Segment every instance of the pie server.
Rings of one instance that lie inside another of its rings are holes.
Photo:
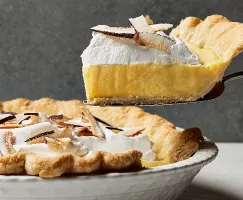
[[[218,82],[210,92],[203,97],[195,101],[183,102],[166,103],[156,104],[128,104],[124,105],[120,104],[114,104],[108,105],[110,104],[103,105],[99,105],[102,106],[133,106],[131,105],[140,106],[160,106],[178,104],[184,104],[201,102],[213,100],[217,98],[223,94],[225,89],[225,83],[227,83],[227,82],[239,79],[243,79],[243,71],[235,73],[226,76],[219,82]],[[88,104],[86,99],[85,103]]]

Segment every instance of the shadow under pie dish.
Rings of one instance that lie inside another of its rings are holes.
[[[60,176],[66,174],[84,174],[110,172],[119,172],[133,170],[137,171],[152,167],[174,163],[190,158],[199,148],[204,139],[201,134],[200,129],[194,128],[179,130],[171,123],[161,117],[147,113],[136,107],[111,107],[85,106],[80,100],[63,101],[59,101],[48,98],[44,98],[35,101],[31,101],[26,99],[17,99],[1,103],[1,107],[2,112],[0,116],[1,130],[1,140],[0,175],[17,174],[38,175],[44,178],[51,178]]]
[[[93,32],[93,37],[89,45],[84,51],[81,56],[83,65],[83,74],[88,104],[100,105],[121,104],[161,104],[166,103],[195,101],[210,92],[217,82],[221,81],[225,70],[229,65],[233,58],[242,52],[243,44],[243,24],[236,22],[232,22],[226,18],[220,15],[211,15],[204,20],[194,17],[188,17],[182,21],[178,26],[171,31],[169,35],[164,34],[166,30],[172,27],[168,24],[153,24],[152,20],[142,16],[130,19],[131,27],[110,27],[105,25],[101,25],[91,28]]]

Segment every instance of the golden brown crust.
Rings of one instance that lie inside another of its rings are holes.
[[[70,173],[72,170],[73,165],[74,161],[74,156],[71,154],[61,154],[60,156],[52,157],[42,157],[38,155],[31,153],[29,153],[26,157],[26,162],[25,166],[26,174],[31,175],[39,175],[40,177],[47,178],[51,178],[60,176],[65,173]]]
[[[209,16],[203,21],[198,18],[194,17],[188,17],[181,21],[180,25],[173,29],[170,36],[177,37],[185,41],[196,45],[202,48],[211,48],[222,58],[224,62],[229,64],[232,59],[240,53],[242,52],[243,48],[243,24],[236,22],[232,22],[225,17],[220,15],[213,15]]]
[[[87,157],[80,157],[73,154],[68,153],[53,157],[43,157],[39,155],[32,153],[19,153],[11,154],[7,156],[0,156],[0,175],[12,175],[14,174],[21,175],[25,174],[30,175],[37,175],[43,178],[51,178],[58,177],[64,174],[87,174],[99,172],[107,172],[124,170],[133,169],[140,170],[142,167],[141,162],[142,152],[135,150],[130,150],[123,153],[119,153],[113,154],[111,153],[98,151]]]
[[[130,105],[160,105],[172,103],[177,102],[190,102],[195,101],[201,97],[204,96],[200,93],[196,94],[197,95],[192,96],[176,98],[172,99],[173,98],[163,97],[147,97],[141,98],[143,97],[139,97],[133,98],[135,97],[119,97],[99,98],[94,98],[91,102],[89,99],[87,103],[90,105],[125,105],[123,106]],[[213,86],[209,86],[209,88],[211,88],[215,85],[211,85]],[[202,92],[204,94],[205,93],[204,91]]]
[[[81,157],[75,157],[74,161],[74,165],[72,171],[73,174],[87,174],[91,173],[98,172],[101,170],[102,156],[100,152],[94,152],[89,158]]]
[[[0,109],[6,111],[13,111],[19,113],[30,111],[42,112],[48,114],[48,115],[61,114],[65,115],[69,117],[79,117],[81,116],[81,112],[82,106],[79,100],[63,101],[57,101],[53,99],[49,98],[43,98],[39,100],[32,101],[27,99],[21,98],[17,98],[19,99],[9,100],[11,101],[2,102],[0,106]]]
[[[88,106],[87,107],[93,115],[109,123],[118,127],[124,127],[145,126],[146,128],[143,132],[147,134],[150,140],[154,143],[153,148],[156,154],[157,159],[165,161],[167,163],[173,163],[188,158],[198,150],[200,140],[203,140],[200,130],[196,129],[187,129],[183,131],[177,130],[175,126],[164,118],[144,112],[142,109],[135,107],[110,107]],[[27,110],[38,112],[42,112],[48,115],[59,114],[61,113],[69,117],[76,117],[81,116],[81,112],[83,104],[80,100],[62,101],[58,101],[48,98],[45,98],[34,101],[23,99],[17,99],[0,104],[3,110],[14,112],[23,112]],[[24,101],[24,105],[20,104]]]
[[[0,156],[0,173],[1,175],[16,174],[24,174],[25,170],[25,160],[26,154],[24,153],[16,153],[6,156]]]
[[[102,156],[102,158],[101,167],[102,171],[119,171],[129,169],[140,169],[142,168],[141,161],[142,154],[140,151],[134,150],[129,150],[128,152],[122,153],[118,153],[114,154],[106,152],[100,152]],[[119,169],[117,163],[121,163],[119,165]]]

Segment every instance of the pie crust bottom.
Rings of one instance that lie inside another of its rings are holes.
[[[21,175],[25,174],[35,176],[37,175],[43,178],[51,178],[58,177],[64,174],[74,175],[81,174],[99,173],[129,170],[141,170],[142,168],[141,160],[142,154],[140,151],[134,150],[130,150],[126,152],[113,154],[108,152],[98,151],[87,157],[80,157],[70,153],[60,154],[59,156],[51,157],[44,157],[37,154],[31,153],[16,153],[5,156],[0,156],[0,175]]]
[[[176,103],[185,102],[191,102],[195,101],[201,97],[199,96],[195,97],[191,96],[189,97],[182,97],[173,99],[166,97],[143,97],[145,98],[137,97],[120,97],[102,98],[95,98],[92,100],[87,100],[87,103],[90,105],[157,105],[155,104],[160,105],[172,103],[178,102]]]

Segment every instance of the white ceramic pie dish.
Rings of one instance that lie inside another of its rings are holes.
[[[26,176],[0,176],[0,199],[17,200],[39,199],[52,200],[56,199],[75,200],[136,200],[155,200],[176,199],[192,181],[192,180],[204,166],[214,160],[217,155],[218,151],[217,147],[212,141],[206,140],[201,147],[191,158],[177,163],[144,170],[138,172],[120,173],[110,173],[103,175],[90,175],[58,178],[54,179],[42,179],[38,177]]]

